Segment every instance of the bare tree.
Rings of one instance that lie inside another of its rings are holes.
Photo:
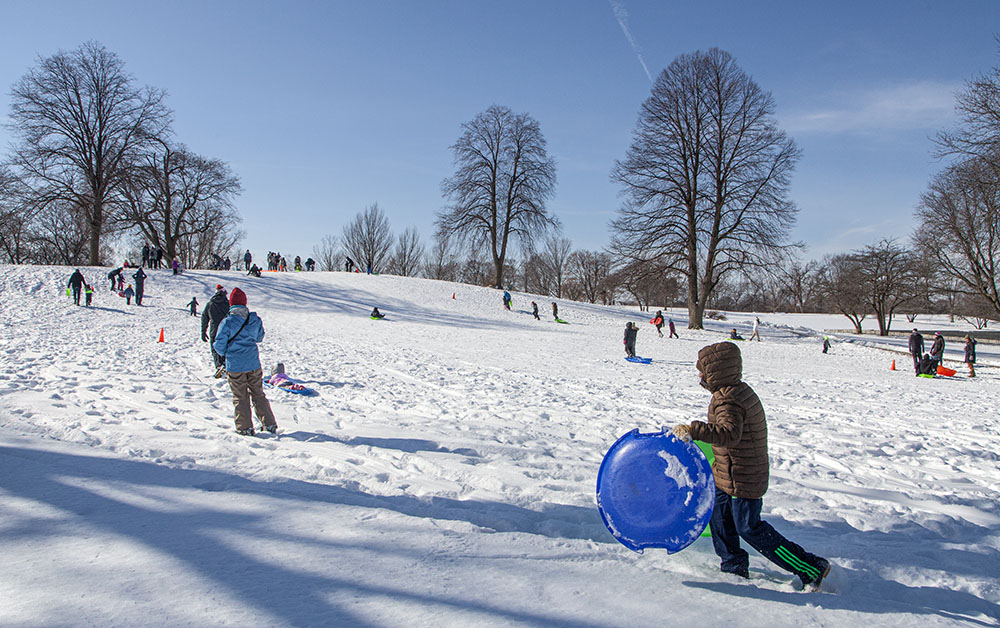
[[[235,228],[241,220],[235,212],[235,199],[242,190],[239,179],[225,162],[196,155],[181,145],[175,147],[164,141],[156,141],[156,148],[145,152],[140,163],[130,171],[122,188],[123,217],[128,225],[137,227],[153,248],[162,248],[168,260],[182,256],[186,267],[206,267],[213,255],[229,254],[238,239],[234,242]],[[187,249],[179,256],[178,245],[181,241],[196,247]]]
[[[855,255],[847,254],[841,254],[826,258],[824,265],[823,284],[824,290],[831,307],[845,316],[852,322],[856,334],[862,334],[862,322],[867,316],[869,305],[863,279],[861,264]]]
[[[774,278],[780,288],[783,299],[787,300],[791,310],[801,313],[808,311],[816,311],[817,301],[819,296],[822,276],[820,264],[814,259],[804,263],[798,259],[790,258],[776,268]]]
[[[452,147],[457,172],[442,184],[443,195],[451,202],[450,206],[438,214],[437,229],[456,236],[488,251],[494,268],[493,286],[501,289],[510,239],[533,240],[559,224],[547,211],[545,205],[554,190],[556,178],[554,160],[548,156],[545,141],[537,121],[526,114],[515,114],[508,108],[494,105],[463,126],[463,134]]]
[[[424,264],[424,273],[427,278],[446,281],[458,281],[459,273],[458,251],[452,238],[445,232],[438,231],[435,235],[434,244],[427,256],[427,260]]]
[[[572,241],[567,238],[553,235],[545,240],[543,249],[540,254],[541,259],[545,265],[548,275],[551,279],[554,296],[562,298],[562,287],[565,277],[568,260],[572,250]]]
[[[632,143],[623,161],[616,162],[611,179],[621,185],[625,202],[614,222],[612,249],[625,259],[657,262],[682,275],[688,284],[689,328],[701,329],[705,308],[716,286],[730,273],[768,265],[787,245],[783,245],[798,211],[787,198],[791,172],[800,154],[793,141],[775,126],[773,98],[739,68],[730,53],[713,49],[680,56],[660,74],[641,110]]]
[[[339,245],[337,237],[332,235],[326,235],[321,239],[320,243],[313,248],[313,253],[320,271],[333,271],[339,268],[338,260],[339,256]]]
[[[914,237],[917,247],[930,254],[945,277],[956,280],[956,292],[969,296],[978,295],[990,303],[994,310],[1000,314],[1000,285],[997,280],[1000,269],[1000,167],[994,167],[990,161],[972,156],[955,164],[936,176],[923,196],[916,213],[921,225]]]
[[[17,166],[37,192],[42,203],[59,203],[82,212],[89,236],[89,264],[100,264],[101,240],[107,231],[109,212],[136,152],[155,138],[164,136],[168,130],[170,114],[163,104],[164,92],[151,88],[136,88],[131,77],[125,73],[123,61],[96,42],[89,42],[68,53],[60,51],[51,57],[39,60],[38,67],[31,70],[12,88],[11,126],[20,140],[15,156]]]
[[[370,206],[363,212],[357,214],[354,220],[343,228],[342,245],[348,255],[352,257],[360,269],[376,273],[382,271],[391,254],[393,239],[388,219],[376,203]]]
[[[409,227],[398,236],[395,249],[389,265],[390,272],[397,275],[406,277],[415,276],[419,273],[425,248],[415,227]]]
[[[955,130],[940,132],[937,137],[938,152],[939,156],[956,155],[963,158],[976,157],[983,159],[994,169],[1000,169],[1000,66],[995,66],[991,71],[968,81],[963,91],[958,94],[956,102],[956,112],[959,117],[959,127]],[[1000,35],[996,39],[1000,45]]]
[[[36,212],[30,201],[28,190],[10,168],[0,163],[0,254],[7,263],[18,264],[28,261],[31,255],[30,238],[30,227]]]
[[[614,290],[609,287],[609,280],[612,270],[612,264],[611,257],[607,253],[596,251],[579,250],[572,253],[568,259],[568,274],[585,300],[591,303],[595,303],[599,300],[606,303],[613,298]]]
[[[891,328],[892,319],[896,310],[917,298],[918,294],[916,287],[918,276],[917,269],[912,253],[892,240],[883,240],[875,244],[867,246],[855,254],[863,290],[865,291],[867,303],[877,320],[880,336],[887,336]]]

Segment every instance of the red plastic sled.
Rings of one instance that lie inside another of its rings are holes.
[[[940,365],[937,368],[937,374],[944,376],[952,376],[956,375],[957,371],[953,369],[947,368]]]

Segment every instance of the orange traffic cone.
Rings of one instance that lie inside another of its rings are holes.
[[[164,337],[164,328],[161,328],[159,336],[158,342],[161,343],[165,342]]]
[[[895,361],[893,358],[892,363],[890,369],[895,371],[896,369],[895,365]]]

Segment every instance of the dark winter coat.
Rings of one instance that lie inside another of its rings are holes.
[[[936,373],[935,359],[934,361],[929,354],[925,354],[920,360],[917,367],[917,374],[928,374],[932,375]]]
[[[203,337],[208,333],[209,343],[214,343],[219,325],[228,316],[230,307],[225,290],[218,290],[211,298],[204,308],[202,313],[201,322],[201,332]]]
[[[630,346],[634,346],[636,339],[638,328],[630,324],[625,328],[624,337],[624,342]]]
[[[136,284],[136,292],[139,293],[143,292],[144,282],[147,276],[140,267],[133,276]]]
[[[76,291],[80,291],[82,286],[85,282],[84,276],[80,272],[79,270],[75,270],[71,276],[67,285],[67,287],[72,287]]]
[[[976,341],[970,337],[966,342],[965,347],[965,351],[964,362],[970,364],[974,364],[976,361]]]
[[[915,356],[921,356],[924,352],[924,340],[922,335],[917,332],[913,332],[909,337],[909,342],[908,344],[910,353]]]
[[[742,361],[739,348],[731,342],[720,342],[703,348],[699,351],[697,365],[701,378],[701,385],[713,393],[708,410],[708,422],[694,421],[690,426],[691,438],[711,444],[715,458],[713,465],[716,486],[730,496],[748,499],[760,499],[768,489],[769,471],[766,416],[760,400],[751,387],[742,381]]]
[[[931,357],[939,360],[943,358],[943,355],[945,347],[945,341],[943,336],[935,336],[930,352]]]

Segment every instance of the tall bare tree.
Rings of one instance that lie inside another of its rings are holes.
[[[979,295],[1000,314],[1000,284],[997,279],[1000,268],[1000,164],[1000,159],[988,160],[977,157],[970,157],[956,163],[934,178],[927,192],[922,195],[921,202],[916,212],[920,225],[914,239],[920,249],[931,255],[946,278],[955,279],[957,292],[968,296]]]
[[[423,259],[425,248],[415,227],[409,227],[398,236],[395,248],[389,266],[390,272],[397,275],[406,277],[415,276],[419,273]]]
[[[129,172],[122,188],[123,212],[127,224],[136,226],[153,248],[162,248],[168,261],[181,256],[186,266],[201,267],[206,266],[213,254],[226,255],[234,245],[233,238],[235,227],[241,221],[235,210],[235,199],[242,190],[239,179],[225,162],[196,155],[182,145],[175,146],[165,141],[157,141],[155,149],[145,151],[140,162]],[[177,245],[182,242],[196,246],[180,252]],[[213,245],[220,248],[202,250]]]
[[[545,266],[552,283],[552,290],[555,297],[562,298],[562,287],[565,279],[567,263],[572,250],[572,243],[570,239],[553,234],[545,240],[540,256]]]
[[[38,193],[37,198],[44,203],[59,203],[80,210],[89,231],[89,264],[100,264],[102,238],[107,231],[110,209],[137,152],[154,138],[166,136],[171,116],[163,104],[164,92],[149,87],[137,88],[117,56],[96,42],[89,42],[69,52],[62,51],[42,60],[12,87],[11,126],[19,140],[15,155],[16,165]]]
[[[613,290],[609,288],[609,278],[612,272],[612,261],[610,255],[599,251],[579,250],[573,252],[568,259],[568,275],[582,295],[588,302],[593,303],[600,301],[606,303],[613,298]]]
[[[883,240],[875,244],[867,246],[855,254],[862,284],[870,310],[874,313],[879,329],[879,336],[887,336],[891,328],[891,323],[896,310],[918,298],[917,286],[919,277],[918,269],[912,253],[892,240]]]
[[[320,243],[313,248],[313,253],[320,271],[333,271],[339,268],[338,257],[339,259],[339,243],[337,237],[333,235],[326,235],[321,239]]]
[[[374,273],[383,271],[386,264],[389,260],[393,244],[393,239],[389,221],[376,202],[370,206],[363,212],[357,214],[354,220],[343,228],[342,245],[348,255],[352,257],[360,269],[369,270]]]
[[[459,254],[456,244],[449,234],[439,230],[435,235],[433,245],[428,254],[423,266],[424,274],[427,278],[446,281],[458,281],[460,264],[458,260]]]
[[[556,179],[555,161],[547,155],[546,142],[537,121],[526,114],[515,114],[508,108],[494,105],[463,125],[462,137],[451,147],[457,172],[442,183],[443,196],[452,204],[437,215],[437,229],[468,241],[474,246],[487,249],[494,268],[493,287],[502,288],[508,248],[511,239],[530,240],[539,237],[558,224],[544,207],[554,190]]]
[[[978,157],[984,160],[993,168],[1000,169],[1000,66],[995,66],[988,72],[966,82],[965,88],[956,97],[956,112],[959,117],[959,126],[953,130],[940,132],[937,136],[938,154],[942,156],[947,155],[956,155],[962,158],[969,157]],[[1000,35],[996,41],[1000,45]]]
[[[861,263],[855,255],[845,253],[826,258],[823,264],[823,282],[824,292],[829,302],[828,306],[844,315],[852,322],[856,334],[862,334],[862,322],[866,318],[870,308],[864,283]]]
[[[621,185],[625,202],[612,224],[614,253],[633,261],[657,261],[683,276],[687,283],[689,328],[701,329],[706,307],[714,289],[728,274],[769,264],[782,249],[798,210],[787,198],[791,172],[800,154],[793,141],[775,125],[773,98],[752,80],[727,52],[713,49],[680,56],[661,73],[642,107],[626,159],[616,162],[611,179]]]

